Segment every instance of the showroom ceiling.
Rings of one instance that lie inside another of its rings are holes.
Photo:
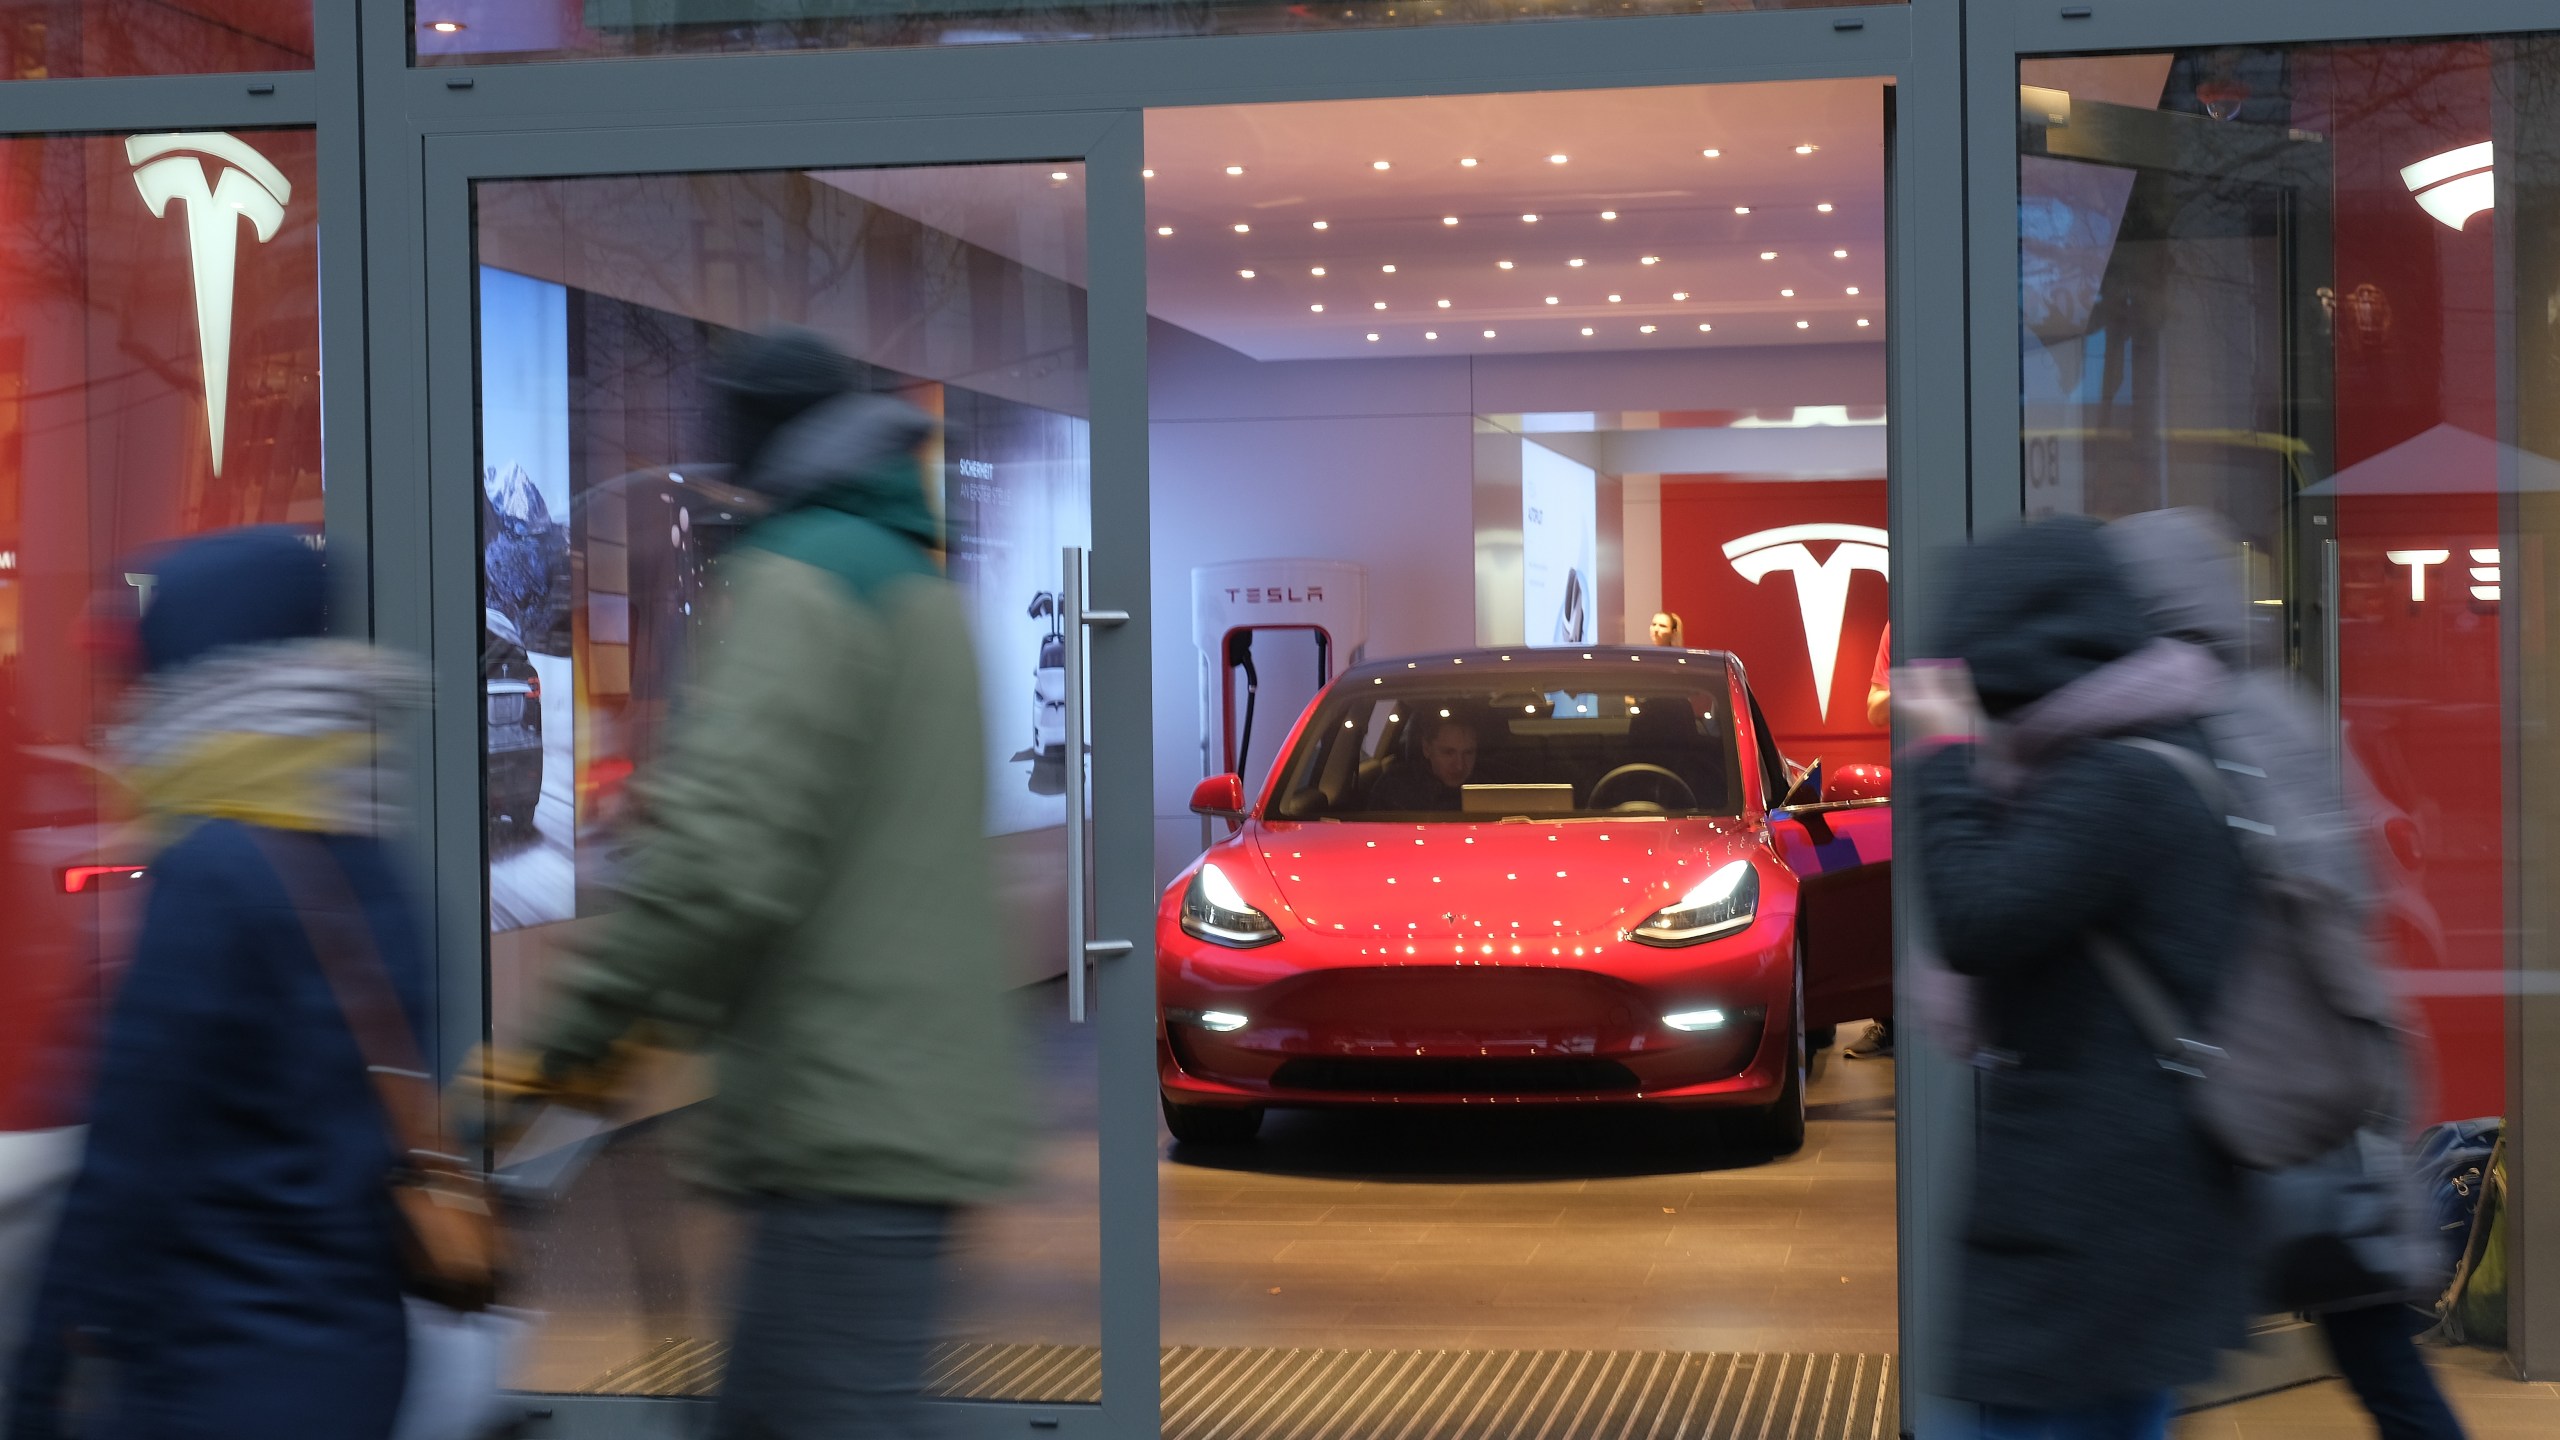
[[[1261,360],[1880,341],[1884,326],[1883,82],[1851,80],[1172,109],[1148,113],[1148,303],[1151,314]],[[1082,178],[1076,166],[1007,166],[824,172],[819,178],[1045,272],[1083,283]]]

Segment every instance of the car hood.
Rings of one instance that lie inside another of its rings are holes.
[[[1317,933],[1384,933],[1428,937],[1601,933],[1631,924],[1691,888],[1717,866],[1759,849],[1758,828],[1739,819],[1716,819],[1462,823],[1285,823],[1258,827],[1257,846],[1272,883],[1299,922]]]

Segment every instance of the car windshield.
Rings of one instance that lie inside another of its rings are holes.
[[[1581,665],[1517,665],[1484,656],[1482,680],[1455,662],[1420,662],[1410,674],[1346,677],[1323,701],[1287,759],[1272,815],[1282,819],[1364,821],[1483,821],[1517,817],[1738,814],[1741,790],[1729,667],[1720,657],[1665,655],[1650,663],[1609,656]]]

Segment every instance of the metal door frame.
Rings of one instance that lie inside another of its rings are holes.
[[[2560,34],[2560,16],[2546,0],[2442,0],[2416,7],[2399,0],[2255,0],[2244,7],[2221,0],[1967,0],[1964,131],[1969,173],[1970,415],[1976,525],[2013,524],[2024,508],[2017,336],[2021,320],[2017,219],[2018,62],[2039,56],[2219,47]],[[2531,872],[2530,817],[2519,796],[2517,747],[2508,743],[2505,821],[2508,1042],[2509,1229],[2509,1364],[2521,1379],[2560,1376],[2560,1203],[2526,1197],[2560,1195],[2560,1069],[2546,1059],[2560,1049],[2560,995],[2551,994],[2547,946],[2538,943],[2549,877]],[[2516,665],[2520,617],[2504,612],[2503,725],[2513,732],[2521,712]]]
[[[432,656],[444,694],[476,689],[478,575],[465,474],[473,462],[469,181],[518,175],[1081,158],[1087,162],[1095,605],[1130,611],[1131,622],[1092,641],[1099,934],[1147,942],[1152,921],[1151,734],[1142,120],[1148,107],[1858,77],[1892,81],[1888,114],[1890,494],[1898,576],[1891,604],[1905,624],[1927,607],[1929,554],[1971,531],[1962,366],[1945,362],[1965,336],[1961,1],[1303,34],[410,68],[406,0],[362,0],[366,381],[376,635]],[[989,1436],[1036,1426],[1137,1440],[1160,1430],[1153,969],[1136,957],[1101,965],[1104,1401],[1101,1407],[964,1406]],[[421,868],[432,877],[449,1057],[480,1032],[485,936],[476,706],[442,716],[425,743],[434,785]],[[1916,1049],[1900,1062],[1897,1140],[1902,1207],[1901,1331],[1915,1353],[1942,1284],[1932,1235],[1970,1141],[1969,1085],[1962,1069]],[[683,1434],[699,1423],[699,1403],[559,1398],[550,1433]]]

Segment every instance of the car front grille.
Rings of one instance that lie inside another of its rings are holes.
[[[492,727],[519,725],[524,722],[528,697],[522,694],[491,694],[486,697],[486,723]]]
[[[1505,1058],[1302,1057],[1282,1063],[1271,1077],[1274,1088],[1326,1092],[1444,1094],[1586,1094],[1635,1091],[1640,1081],[1627,1067],[1615,1061],[1583,1057]]]

